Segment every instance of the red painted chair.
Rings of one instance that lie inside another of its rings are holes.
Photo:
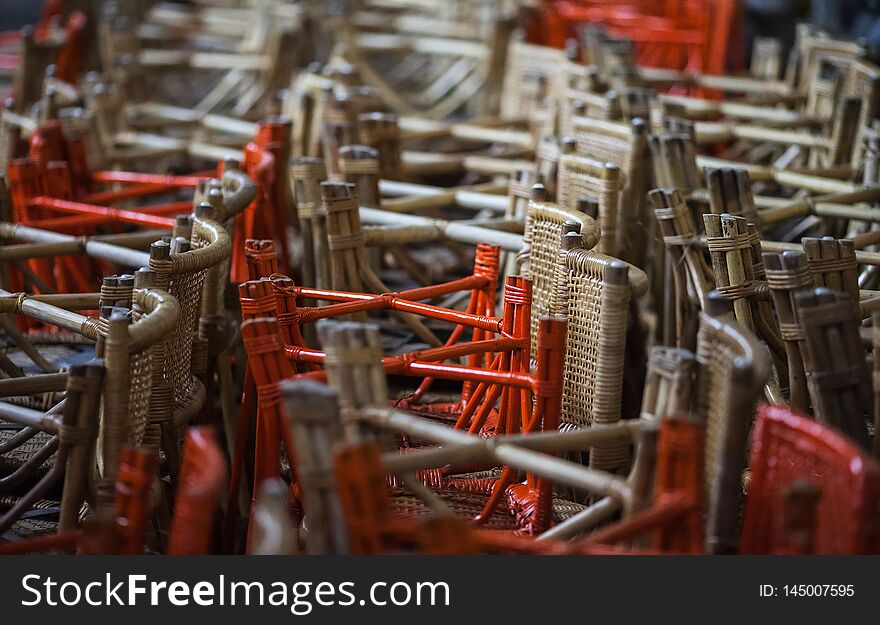
[[[481,330],[480,339],[383,358],[381,362],[386,373],[470,382],[474,392],[462,400],[464,406],[454,427],[476,433],[483,431],[496,400],[501,397],[494,431],[509,433],[557,430],[561,405],[561,365],[565,347],[565,324],[556,319],[541,323],[537,371],[533,374],[528,371],[530,290],[526,281],[518,277],[508,277],[503,318],[489,317],[435,307],[418,301],[468,287],[477,290],[485,287],[486,277],[476,275],[445,284],[394,294],[376,295],[340,292],[291,286],[283,288],[286,295],[338,302],[315,308],[298,308],[290,316],[296,324],[375,310],[398,310]],[[242,331],[258,397],[256,456],[261,464],[255,468],[255,482],[278,475],[279,434],[288,435],[281,421],[278,382],[294,375],[293,362],[325,365],[326,352],[281,341],[281,327],[274,317],[250,319],[243,324]],[[485,499],[475,522],[485,524],[501,504],[516,507],[520,528],[529,531],[544,531],[550,524],[551,489],[545,480],[529,479],[526,484],[509,489],[516,477],[515,471],[506,469],[498,480],[466,480],[445,486],[473,491],[475,487]],[[443,364],[445,360],[477,354],[484,356],[479,366]],[[327,371],[317,370],[298,375],[315,379],[326,379]],[[293,446],[285,440],[288,453],[293,459]],[[435,478],[443,482],[442,473]]]
[[[751,471],[741,542],[741,553],[762,554],[786,551],[779,530],[783,491],[798,480],[806,480],[813,483],[821,492],[817,507],[813,551],[820,554],[880,554],[880,463],[864,454],[856,445],[832,429],[781,406],[760,406],[752,438]]]
[[[186,436],[173,518],[167,551],[171,555],[205,555],[211,552],[214,523],[226,479],[225,456],[217,444],[213,429],[209,427],[194,427],[189,430]]]
[[[736,33],[738,14],[736,0],[668,0],[661,2],[650,0],[635,0],[620,2],[609,0],[546,0],[543,11],[531,32],[533,39],[554,47],[564,47],[567,40],[576,36],[577,26],[584,24],[604,24],[611,34],[633,40],[636,45],[637,62],[641,65],[661,67],[716,74],[725,73],[729,45],[737,40]]]

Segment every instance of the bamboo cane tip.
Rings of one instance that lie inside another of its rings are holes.
[[[712,290],[706,295],[704,312],[711,317],[716,317],[733,312],[733,303],[716,290]]]
[[[154,284],[155,276],[155,272],[146,267],[142,267],[135,272],[134,279],[134,288],[141,288],[139,289],[151,288]]]
[[[579,232],[575,231],[570,231],[562,234],[562,249],[566,251],[582,247],[582,238]]]
[[[608,282],[614,284],[626,284],[628,280],[629,266],[621,260],[614,259],[604,268],[604,279]]]
[[[378,158],[378,150],[369,146],[357,144],[342,146],[339,150],[340,156],[345,158],[361,160]]]
[[[531,186],[531,198],[533,201],[540,202],[545,200],[546,196],[546,191],[545,186],[541,183],[537,183]]]
[[[130,274],[122,274],[117,277],[117,282],[118,286],[129,287],[134,285],[134,276]]]

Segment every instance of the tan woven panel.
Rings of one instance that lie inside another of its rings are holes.
[[[538,326],[540,317],[549,313],[552,302],[556,270],[557,254],[559,248],[562,228],[562,222],[543,218],[533,219],[530,230],[531,234],[531,243],[529,261],[529,277],[532,281],[532,310],[530,331],[533,338],[531,358],[535,359],[537,347],[535,339],[538,334]]]
[[[562,422],[584,427],[591,423],[596,377],[596,367],[599,356],[599,338],[601,330],[601,310],[602,284],[601,277],[586,275],[580,275],[569,269],[568,274],[569,289],[568,330],[567,347],[563,391]]]
[[[193,342],[196,337],[201,298],[201,290],[206,271],[202,270],[191,273],[175,275],[172,279],[169,289],[170,293],[175,296],[180,304],[180,316],[177,326],[167,339],[166,378],[172,385],[174,392],[174,405],[179,406],[185,404],[188,397],[193,392],[192,361]]]
[[[572,134],[576,142],[578,153],[596,160],[614,163],[627,172],[632,156],[631,144],[629,140],[593,131],[590,127],[579,123],[574,123]]]
[[[705,471],[704,487],[707,498],[712,486],[715,468],[719,466],[719,460],[724,453],[725,439],[728,420],[731,418],[730,411],[731,395],[734,389],[733,381],[734,361],[742,355],[723,339],[718,333],[701,328],[698,338],[697,360],[702,369],[699,380],[698,395],[698,413],[704,415],[706,440],[704,461]]]
[[[149,417],[149,402],[152,385],[152,348],[131,355],[130,364],[129,412],[130,434],[130,440],[133,444],[138,445],[142,444]]]
[[[563,71],[566,61],[563,50],[529,44],[519,41],[512,41],[508,49],[508,67],[505,73],[501,102],[501,116],[510,118],[525,117],[529,116],[539,102],[536,86],[540,79],[546,80],[547,96],[556,97],[561,93],[564,76]]]

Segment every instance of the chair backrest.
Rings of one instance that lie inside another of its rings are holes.
[[[779,544],[777,529],[782,491],[796,480],[807,480],[820,489],[813,549],[818,554],[851,554],[880,553],[880,537],[876,520],[880,506],[880,465],[843,436],[821,424],[801,416],[782,406],[760,406],[752,437],[751,470],[744,518],[740,552],[745,554],[772,553]]]
[[[628,262],[642,266],[644,233],[651,222],[647,217],[645,199],[651,174],[650,155],[647,136],[647,124],[639,117],[630,122],[605,121],[575,116],[572,121],[572,133],[578,153],[600,161],[616,164],[620,169],[622,182],[615,240],[616,255]]]
[[[563,50],[530,44],[514,37],[508,45],[506,66],[501,94],[500,111],[502,118],[530,118],[535,109],[539,107],[545,98],[558,98],[563,91],[565,76],[563,71],[568,62]]]
[[[563,428],[577,428],[612,423],[620,420],[628,322],[630,302],[647,291],[647,279],[641,271],[617,259],[582,248],[582,238],[576,231],[563,235],[558,259],[553,314],[568,317],[568,329],[563,385],[564,401],[561,418]],[[590,467],[612,471],[625,467],[629,458],[629,444],[595,447],[590,454]]]
[[[756,37],[753,43],[750,67],[749,72],[752,77],[767,80],[778,80],[780,76],[782,67],[782,44],[781,40],[771,37]]]
[[[532,293],[531,336],[537,337],[538,319],[551,310],[556,278],[560,240],[567,228],[572,228],[580,233],[584,240],[584,249],[592,249],[599,242],[599,228],[595,221],[585,214],[564,209],[543,200],[543,185],[535,185],[527,216],[523,241],[523,250],[519,258],[524,276],[532,282]],[[532,360],[536,357],[534,340],[532,346]]]
[[[768,354],[754,335],[735,321],[730,313],[730,305],[716,293],[710,293],[707,299],[705,310],[701,313],[696,355],[698,366],[696,385],[696,413],[705,425],[705,448],[706,538],[709,552],[723,553],[735,551],[737,543],[737,527],[742,470],[745,466],[747,438],[755,404],[768,377],[770,365]]]
[[[621,206],[620,193],[623,181],[618,166],[613,163],[604,163],[576,154],[574,140],[563,142],[557,173],[557,200],[560,207],[570,210],[578,210],[582,198],[590,198],[598,202],[597,214],[600,231],[600,239],[595,251],[616,257],[619,253],[617,246],[617,234],[619,214]],[[627,227],[624,222],[620,227]]]
[[[849,295],[822,287],[796,293],[795,302],[805,339],[802,345],[802,355],[815,418],[819,421],[840,430],[864,449],[870,447],[866,421],[873,413],[873,398],[866,360],[866,352],[859,333],[860,321]]]

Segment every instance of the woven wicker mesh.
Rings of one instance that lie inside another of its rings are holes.
[[[530,327],[531,337],[537,337],[540,317],[551,312],[553,301],[560,243],[564,223],[573,218],[584,224],[585,215],[561,209],[552,204],[531,201],[529,205],[529,210],[525,228],[524,245],[527,249],[528,261],[527,269],[524,273],[526,278],[532,281],[532,301]],[[532,340],[530,358],[535,361],[537,350],[536,340]],[[597,240],[585,241],[588,248],[595,245]],[[590,224],[593,221],[586,218]],[[580,232],[584,233],[583,226]]]
[[[51,438],[47,432],[38,432],[33,438],[10,450],[0,456],[0,470],[5,474],[12,472],[30,459],[33,454],[44,448]],[[0,444],[4,443],[18,434],[20,430],[16,429],[0,429]],[[46,470],[54,466],[57,452],[46,459],[39,468],[40,471]]]
[[[734,379],[735,362],[745,356],[735,343],[727,335],[706,324],[702,324],[698,334],[696,359],[701,369],[697,394],[697,409],[705,421],[705,445],[704,460],[705,472],[704,487],[708,502],[714,484],[716,473],[724,454],[728,424],[731,418],[743,416],[730,414],[733,401],[733,394],[737,389]]]
[[[542,212],[538,214],[530,209],[529,230],[530,245],[528,273],[527,277],[532,281],[532,313],[530,323],[530,336],[537,337],[540,316],[550,313],[554,288],[558,248],[564,221],[561,216]],[[533,340],[531,350],[531,358],[536,359],[537,347]]]
[[[169,335],[166,340],[168,346],[166,354],[166,380],[171,383],[174,393],[174,406],[179,407],[186,404],[194,389],[194,381],[191,370],[191,364],[194,339],[197,335],[197,328],[201,299],[201,289],[206,272],[204,269],[196,272],[176,274],[172,277],[169,287],[169,292],[176,297],[180,305],[180,318],[175,328]]]
[[[529,117],[535,108],[540,104],[538,84],[543,80],[546,96],[554,98],[560,94],[563,86],[564,76],[562,69],[566,62],[564,51],[557,49],[544,47],[513,40],[508,47],[508,67],[505,73],[501,101],[501,116],[509,118]]]
[[[632,169],[633,145],[629,137],[630,128],[624,124],[612,124],[605,122],[600,126],[583,117],[578,117],[572,121],[571,135],[575,138],[578,153],[582,154],[596,160],[616,163],[623,171],[628,173]]]
[[[130,435],[131,444],[140,445],[143,440],[149,418],[149,401],[152,385],[152,347],[131,355],[130,362],[129,413]]]
[[[586,196],[599,201],[598,217],[601,233],[597,250],[608,255],[614,253],[618,216],[618,209],[620,182],[619,178],[603,179],[604,163],[572,154],[565,154],[560,156],[558,164],[558,173],[557,194],[560,207],[571,210],[577,210],[579,199]]]
[[[27,518],[16,521],[11,527],[11,531],[21,537],[34,537],[44,535],[55,534],[58,530],[58,526],[57,522],[43,518]]]

